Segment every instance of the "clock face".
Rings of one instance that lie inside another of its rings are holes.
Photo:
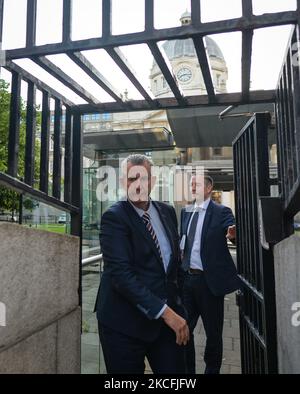
[[[177,73],[177,77],[179,81],[183,82],[187,82],[191,80],[192,76],[192,72],[189,68],[185,67],[181,67]]]

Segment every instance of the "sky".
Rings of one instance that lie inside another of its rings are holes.
[[[279,27],[256,30],[254,34],[251,80],[251,90],[268,89],[275,89],[291,29],[290,26]],[[72,40],[101,36],[102,24],[102,0],[73,0],[73,23]],[[4,22],[3,49],[19,48],[25,45],[26,0],[4,0]],[[38,0],[37,33],[37,45],[61,41],[62,0]],[[122,34],[143,31],[144,27],[144,0],[113,0],[113,34]],[[228,74],[227,88],[228,92],[236,92],[241,90],[241,32],[236,32],[211,36],[221,48],[228,67]],[[106,52],[102,49],[82,52],[121,93],[127,89],[130,98],[141,99],[142,97],[114,63]],[[190,0],[154,0],[155,6],[155,28],[160,29],[169,27],[180,26],[180,17],[183,12],[190,9]],[[201,17],[203,22],[207,22],[240,17],[242,13],[241,0],[201,0]],[[66,55],[49,56],[50,60],[60,67],[83,86],[98,99],[103,102],[114,101],[111,97],[107,94],[66,56]],[[149,90],[149,74],[153,60],[151,53],[146,45],[134,45],[121,48],[123,52],[135,70],[137,76],[145,88]],[[76,103],[85,102],[75,94],[29,60],[18,60],[17,63]],[[258,15],[267,12],[276,12],[296,9],[296,0],[253,0],[253,13]],[[7,72],[2,70],[2,77],[9,80],[10,76]],[[26,83],[22,87],[22,94],[26,96]]]

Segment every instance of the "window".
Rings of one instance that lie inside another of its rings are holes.
[[[105,121],[111,120],[112,118],[112,114],[108,113],[103,113],[102,115],[102,119]]]
[[[100,114],[92,114],[91,119],[94,120],[100,120]]]
[[[84,115],[83,118],[84,121],[86,121],[90,120],[90,115]]]
[[[213,148],[212,151],[212,155],[215,156],[222,156],[222,148],[218,148],[220,147],[216,148]]]

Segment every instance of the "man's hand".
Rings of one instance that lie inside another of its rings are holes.
[[[179,345],[186,345],[189,339],[189,329],[186,320],[184,319],[173,311],[170,307],[167,307],[164,312],[163,311],[162,317],[164,321],[176,334],[176,343]]]
[[[229,225],[227,232],[226,239],[227,237],[230,241],[234,241],[236,238],[236,226],[234,225],[230,226]]]

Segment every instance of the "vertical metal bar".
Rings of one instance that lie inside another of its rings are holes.
[[[276,96],[275,112],[276,118],[276,125],[277,153],[278,181],[278,188],[279,196],[282,197],[283,195],[283,187],[282,183],[284,170],[283,171],[282,151],[281,147],[283,146],[282,137],[282,131],[283,125],[282,127],[281,105],[281,95],[280,86],[278,86]]]
[[[254,356],[254,352],[255,340],[254,336],[251,331],[250,334],[250,350],[249,354],[250,364],[250,369],[249,373],[252,375],[255,374],[255,369]],[[251,294],[251,301],[253,301],[253,297]],[[252,318],[251,321],[252,323]]]
[[[60,99],[55,99],[55,104],[54,127],[54,143],[53,166],[53,197],[60,199],[61,197],[61,127],[62,109],[62,105]]]
[[[63,42],[69,42],[71,41],[72,29],[72,6],[73,0],[63,0]]]
[[[250,197],[252,202],[251,206],[252,212],[251,216],[252,224],[253,242],[252,246],[253,250],[253,267],[255,267],[255,277],[256,289],[261,292],[261,272],[260,261],[259,248],[260,242],[258,230],[259,228],[257,207],[254,206],[254,201],[257,201],[258,195],[256,184],[256,174],[255,155],[255,151],[254,134],[253,123],[252,126],[252,139],[250,149],[251,173],[251,195]]]
[[[282,114],[283,118],[283,126],[284,124],[283,133],[284,151],[285,159],[284,164],[285,168],[284,191],[284,199],[286,200],[288,196],[291,185],[290,186],[289,164],[290,155],[289,152],[288,131],[289,123],[288,119],[287,100],[288,99],[286,94],[287,90],[286,85],[285,70],[285,66],[283,67],[282,82],[282,98],[283,110]]]
[[[0,44],[2,43],[3,33],[3,25],[4,9],[4,0],[0,0]],[[1,47],[0,49],[1,51]]]
[[[21,78],[19,74],[13,71],[12,74],[12,87],[11,92],[10,115],[9,137],[8,142],[8,174],[13,177],[17,177],[18,165],[19,145],[20,123],[20,98],[21,82]]]
[[[31,186],[34,186],[34,181],[35,159],[35,148],[36,126],[36,112],[35,108],[36,96],[36,87],[32,82],[28,82],[27,110],[26,123],[26,137],[25,160],[25,183]]]
[[[70,107],[66,107],[66,112],[65,135],[65,158],[64,169],[65,173],[64,180],[64,201],[71,204],[71,191],[72,171],[73,149],[72,150],[73,143],[73,118]]]
[[[287,58],[286,61],[284,68],[284,75],[285,91],[284,89],[285,96],[285,100],[286,122],[286,130],[285,130],[287,146],[288,156],[287,155],[288,162],[287,160],[288,170],[288,176],[289,186],[288,193],[290,193],[293,183],[293,171],[292,158],[292,154],[291,150],[292,146],[290,131],[291,127],[290,112],[289,91],[288,73],[288,69]]]
[[[299,63],[297,64],[292,64],[292,70],[293,90],[294,106],[295,124],[295,128],[294,133],[295,131],[296,150],[297,172],[297,176],[300,177],[300,67]],[[294,38],[292,42],[294,43],[299,42],[300,38],[299,31],[299,24],[295,28],[295,33]]]
[[[245,161],[246,154],[245,145],[245,134],[243,134],[241,138],[241,175],[242,179],[241,180],[241,198],[245,198],[246,194],[246,190]],[[243,259],[245,266],[245,277],[251,284],[251,274],[249,266],[248,251],[248,244],[246,241],[243,248]],[[247,235],[248,235],[247,230],[247,215],[245,207],[245,201],[243,201],[242,204],[242,209],[240,213],[240,214],[242,218],[243,238],[244,240],[248,240]]]
[[[152,31],[154,28],[154,0],[145,0],[145,31]]]
[[[249,330],[248,323],[247,325],[245,320],[244,319],[245,328],[246,340],[245,363],[245,369],[243,372],[243,373],[248,374],[250,373],[250,357],[249,352],[250,354],[250,347]]]
[[[102,0],[102,37],[105,38],[109,37],[111,35],[112,31],[112,4],[111,0]]]
[[[245,166],[244,170],[245,190],[245,207],[244,211],[246,228],[247,243],[246,247],[248,264],[250,277],[250,283],[255,286],[255,278],[253,270],[253,263],[251,253],[252,239],[253,235],[251,231],[250,220],[249,222],[250,212],[250,207],[251,203],[250,198],[250,185],[251,181],[250,174],[251,176],[250,170],[249,149],[251,146],[251,134],[252,128],[250,126],[244,135],[244,158]],[[251,301],[250,310],[250,317],[252,322],[252,303]],[[251,299],[253,297],[251,293]]]
[[[249,99],[250,89],[251,67],[252,50],[253,40],[253,30],[246,30],[248,31],[243,31],[242,36],[242,97],[243,101],[247,101]]]
[[[40,170],[40,190],[48,194],[49,170],[49,150],[50,128],[50,100],[49,93],[43,90],[42,108],[41,131],[41,147]]]
[[[253,9],[252,0],[242,0],[242,13],[244,17],[247,17],[252,16],[253,13]]]
[[[292,75],[291,47],[289,47],[286,63],[286,70],[287,90],[288,104],[287,102],[289,117],[289,127],[288,132],[289,136],[291,160],[290,165],[291,163],[291,177],[292,189],[296,180],[296,171],[297,165],[295,155],[295,136],[294,132],[295,128],[294,113],[294,107],[293,109],[294,101],[292,87]]]
[[[246,239],[245,231],[244,227],[243,208],[243,168],[242,160],[243,160],[242,138],[241,137],[237,143],[238,148],[238,152],[239,174],[239,179],[238,190],[237,188],[239,195],[239,203],[238,207],[239,207],[240,229],[239,227],[240,233],[240,240],[243,241],[242,240]],[[238,245],[240,257],[237,261],[241,261],[241,265],[243,269],[241,273],[242,273],[243,277],[248,279],[248,271],[246,261],[245,252],[245,248],[242,247],[242,242],[241,242]]]
[[[249,29],[242,32],[242,97],[245,102],[249,99],[250,86],[251,68],[252,47],[253,40],[253,30]],[[251,17],[253,13],[252,0],[242,0],[242,7],[243,17],[246,18]]]
[[[3,66],[5,64],[1,64],[2,63],[3,57],[2,50],[3,32],[3,27],[4,9],[4,0],[0,0],[0,75],[1,77],[1,65]]]
[[[240,139],[233,144],[234,173],[234,181],[235,199],[236,215],[237,237],[237,267],[239,275],[245,278],[244,262],[242,256],[242,221],[240,213],[242,212],[241,205],[241,164],[240,143]],[[246,345],[247,347],[246,338],[244,312],[245,291],[245,288],[243,292],[238,299],[239,303],[239,324],[240,328],[241,348],[241,368],[244,373],[246,369]]]
[[[26,36],[26,47],[29,48],[35,46],[36,42],[36,26],[37,6],[37,0],[27,0],[27,15]]]
[[[244,371],[245,371],[245,367],[246,353],[245,351],[246,347],[246,343],[245,326],[244,321],[241,311],[239,314],[240,336],[241,340],[240,346],[241,362],[241,370]]]
[[[259,342],[257,345],[257,357],[258,369],[257,373],[260,374],[261,374],[262,370],[262,366],[261,353],[261,345]],[[258,331],[259,329],[259,309],[260,307],[259,302],[257,299],[256,308],[257,306],[258,320]]]
[[[279,151],[279,159],[281,159],[282,175],[281,182],[282,195],[284,201],[285,199],[288,191],[287,184],[288,177],[287,172],[287,159],[286,155],[287,155],[285,138],[286,136],[285,130],[286,130],[285,114],[284,97],[284,91],[283,78],[281,75],[281,78],[279,86],[279,93],[280,97],[279,106],[279,113],[281,128],[280,133],[280,137],[281,143]]]
[[[274,260],[272,250],[266,250],[261,247],[260,246],[262,266],[262,283],[264,300],[263,317],[264,335],[266,346],[266,353],[265,357],[266,361],[266,373],[278,373],[277,350],[277,340],[276,317],[275,281],[274,268]],[[257,114],[255,124],[256,145],[255,149],[256,153],[255,161],[256,163],[258,196],[270,196],[270,183],[265,181],[269,178],[269,165],[268,142],[268,136],[266,132],[270,119],[265,116],[265,114]]]
[[[290,104],[289,102],[291,127],[290,132],[292,147],[291,147],[293,163],[293,186],[297,181],[297,176],[299,176],[298,168],[299,168],[298,156],[296,138],[296,124],[297,120],[296,115],[297,108],[295,102],[297,99],[299,104],[299,99],[295,97],[295,91],[294,70],[295,66],[293,64],[292,49],[290,45],[288,55],[288,80],[289,96]]]
[[[284,65],[278,89],[277,110],[277,119],[279,119],[278,125],[277,140],[278,144],[277,148],[279,168],[279,184],[281,193],[281,197],[284,203],[287,201],[291,190],[291,186],[289,181],[290,177],[289,170],[289,162],[290,158],[289,145],[288,132],[287,132],[289,123],[287,117],[287,96],[285,93],[286,86],[285,73],[285,67]],[[293,233],[292,219],[285,214],[283,218],[284,231],[286,237]],[[298,98],[294,93],[294,100]]]
[[[192,24],[194,25],[198,25],[201,21],[201,9],[200,0],[191,0],[191,12]]]
[[[71,234],[80,237],[79,276],[79,287],[78,291],[79,295],[79,305],[82,306],[82,266],[81,262],[82,256],[82,196],[83,180],[82,182],[83,174],[82,176],[83,168],[83,137],[82,130],[81,117],[80,113],[76,112],[73,119],[73,153],[72,176],[72,205],[79,207],[80,211],[78,214],[71,213]]]

